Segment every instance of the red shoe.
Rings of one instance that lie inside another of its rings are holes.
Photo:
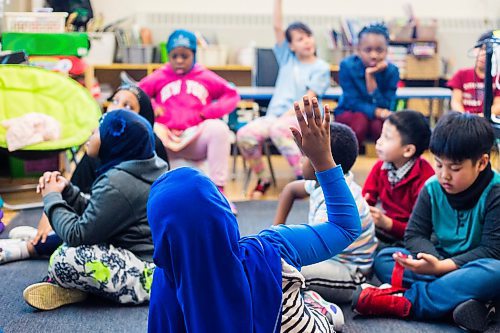
[[[404,318],[409,316],[411,308],[411,304],[409,300],[403,296],[398,294],[403,293],[406,289],[399,287],[392,287],[383,289],[375,287],[368,287],[364,289],[358,288],[353,295],[352,308],[353,310],[362,315],[389,315]]]
[[[251,198],[254,199],[259,199],[264,195],[271,185],[271,182],[269,181],[264,181],[260,179],[259,178],[256,186],[253,190],[251,194]]]

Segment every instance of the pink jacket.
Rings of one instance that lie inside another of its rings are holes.
[[[183,130],[199,124],[205,119],[214,119],[219,118],[233,111],[240,100],[239,96],[235,88],[231,87],[226,80],[199,64],[195,64],[191,71],[183,75],[175,74],[168,62],[164,67],[157,70],[140,81],[139,86],[151,97],[154,108],[161,106],[166,112],[161,116],[157,117],[155,121],[164,125],[171,129]]]

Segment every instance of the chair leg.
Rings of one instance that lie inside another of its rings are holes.
[[[276,178],[272,164],[271,157],[272,154],[271,153],[270,143],[266,141],[264,144],[264,151],[267,158],[269,168],[273,185],[276,189],[277,185]]]
[[[233,160],[232,172],[231,179],[233,182],[236,178],[236,168],[238,153],[238,148],[236,144],[232,144],[231,153]]]
[[[241,155],[243,168],[244,171],[247,171],[247,166],[245,158],[244,159],[243,155]]]
[[[248,187],[250,182],[252,171],[252,170],[249,166],[247,172],[245,179],[245,181],[243,187],[243,194],[246,198],[248,191]]]

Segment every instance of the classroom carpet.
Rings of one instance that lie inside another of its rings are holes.
[[[0,332],[95,332],[146,332],[148,309],[147,305],[139,306],[120,306],[96,297],[91,297],[85,302],[46,312],[38,311],[27,305],[22,298],[22,290],[30,284],[38,282],[45,275],[48,264],[47,260],[28,260],[0,265]],[[437,333],[462,332],[460,329],[445,321],[427,323],[387,318],[371,318],[355,316],[348,305],[342,305],[346,324],[343,332],[349,333],[354,332],[365,333],[399,332],[412,333],[433,332]],[[271,225],[277,205],[277,201],[247,201],[236,203],[239,213],[238,218],[241,234],[246,235],[255,233]],[[16,226],[23,225],[36,226],[41,213],[40,209],[22,211],[15,217],[0,236],[1,239],[7,237],[9,230]],[[307,220],[308,201],[299,201],[294,206],[289,219],[289,223],[301,223]],[[500,332],[500,324],[490,327],[489,332]]]

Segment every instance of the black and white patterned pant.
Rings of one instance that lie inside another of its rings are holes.
[[[87,245],[72,247],[63,244],[53,253],[49,262],[48,277],[64,288],[76,289],[104,297],[122,304],[138,304],[149,301],[151,284],[155,265],[137,258],[133,253],[128,250],[115,247],[109,244]]]

